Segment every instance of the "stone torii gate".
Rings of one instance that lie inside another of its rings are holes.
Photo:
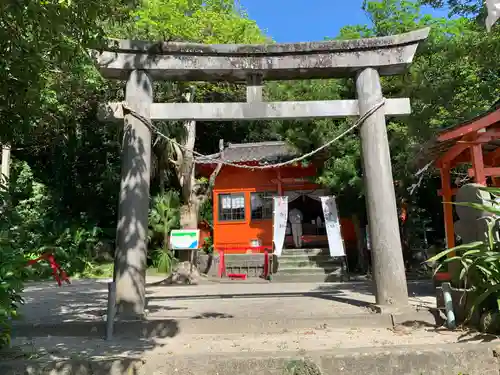
[[[167,120],[210,120],[215,121],[330,118],[361,116],[379,106],[361,125],[360,132],[374,274],[377,304],[404,306],[409,302],[400,238],[389,146],[385,119],[386,115],[405,115],[411,112],[409,99],[386,99],[382,107],[383,96],[379,76],[403,74],[411,63],[419,43],[427,37],[429,32],[428,28],[404,34],[377,38],[350,40],[336,40],[306,43],[255,45],[212,45],[164,42],[154,43],[126,40],[117,41],[105,50],[93,53],[103,77],[126,81],[126,104],[133,112],[125,111],[122,103],[108,103],[106,112],[110,118],[125,120],[115,267],[116,294],[120,312],[143,315],[145,304],[145,280],[151,152],[151,130],[144,121]],[[352,77],[356,80],[357,100],[289,102],[264,102],[262,96],[263,80],[329,79],[337,77]],[[247,103],[153,103],[152,80],[187,81],[224,81],[247,84]]]

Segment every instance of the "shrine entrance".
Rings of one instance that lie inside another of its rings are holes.
[[[154,43],[124,40],[110,44],[108,48],[93,53],[103,77],[126,81],[126,103],[108,103],[105,115],[111,119],[124,119],[126,128],[124,136],[115,268],[116,296],[120,311],[124,314],[143,314],[145,305],[145,282],[151,151],[152,122],[156,120],[183,121],[226,121],[359,117],[358,122],[362,148],[364,173],[377,304],[407,306],[408,294],[402,252],[385,116],[408,115],[411,111],[409,98],[384,99],[379,76],[403,74],[411,63],[419,43],[428,37],[428,28],[404,34],[377,38],[350,40],[336,40],[306,43],[255,45],[207,45],[190,43],[164,42]],[[264,80],[326,79],[352,76],[356,84],[357,100],[312,101],[302,102],[264,102],[262,93]],[[185,81],[222,81],[247,84],[247,103],[153,103],[153,80]]]

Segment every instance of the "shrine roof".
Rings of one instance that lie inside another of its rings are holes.
[[[217,153],[205,156],[206,157],[199,157],[195,160],[197,164],[217,164],[218,160],[221,159],[226,162],[233,163],[258,162],[261,164],[267,164],[276,163],[289,160],[299,155],[299,153],[294,147],[287,143],[282,141],[266,141],[268,142],[245,143],[239,144],[229,143],[221,153]]]
[[[416,160],[418,166],[423,168],[428,162],[436,161],[441,157],[449,150],[458,143],[463,140],[463,137],[476,132],[485,131],[487,128],[500,126],[500,99],[489,108],[489,109],[478,115],[470,119],[442,129],[430,140],[422,146]],[[500,139],[493,138],[487,142],[482,142],[483,146],[483,153],[486,154],[495,150],[500,146]]]

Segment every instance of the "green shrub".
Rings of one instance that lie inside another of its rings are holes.
[[[23,283],[26,277],[25,260],[22,253],[18,249],[12,239],[12,235],[17,229],[12,221],[10,201],[6,186],[0,184],[0,348],[9,345],[11,336],[11,320],[17,318],[19,305],[23,302],[21,295],[23,288]]]
[[[212,254],[214,250],[213,241],[213,237],[211,236],[204,238],[203,251],[207,254]]]
[[[152,254],[153,265],[156,267],[158,272],[163,273],[170,273],[175,265],[176,261],[174,255],[169,248],[169,236],[172,229],[179,228],[180,222],[180,199],[178,193],[173,191],[168,191],[154,198],[152,202],[152,206],[149,213],[149,228],[150,244],[155,249]]]
[[[11,320],[18,318],[18,308],[23,302],[21,294],[23,290],[23,286],[26,276],[24,270],[24,258],[11,247],[5,245],[4,241],[0,240],[3,243],[0,247],[0,348],[9,345],[11,332]]]

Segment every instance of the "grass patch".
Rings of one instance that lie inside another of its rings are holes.
[[[72,278],[77,279],[92,279],[113,278],[113,269],[114,265],[113,262],[106,262],[108,263],[92,264],[87,265],[87,266],[83,272],[72,275]]]
[[[108,263],[90,264],[88,265],[83,272],[72,275],[71,278],[76,279],[105,279],[113,277],[113,270],[114,266],[113,262],[106,262]],[[163,276],[167,274],[158,272],[156,268],[152,266],[146,270],[146,276]]]

